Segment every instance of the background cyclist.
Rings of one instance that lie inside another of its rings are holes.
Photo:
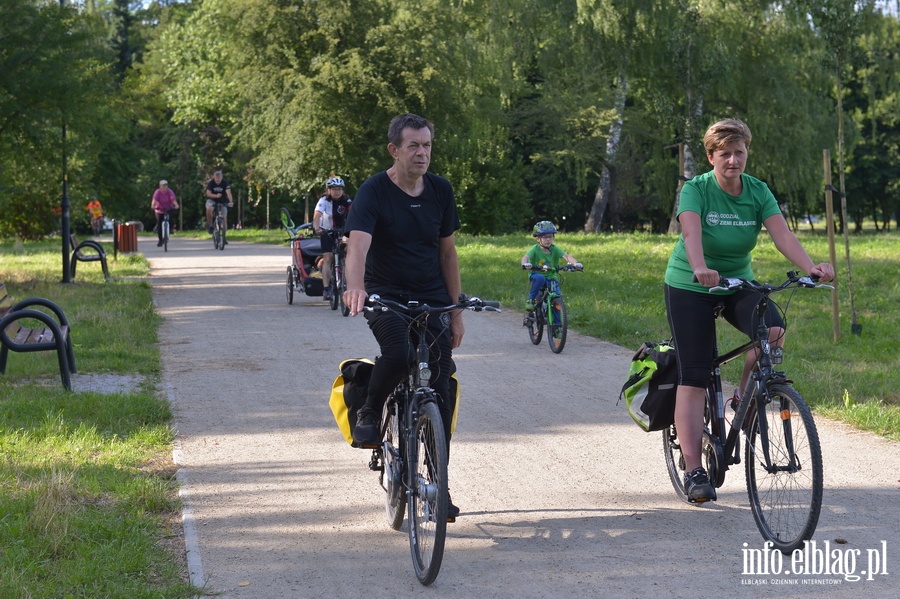
[[[314,211],[313,228],[316,234],[322,234],[323,229],[332,229],[343,230],[352,200],[344,191],[344,180],[339,177],[330,177],[326,183],[326,193],[319,199]],[[323,300],[328,300],[332,297],[331,278],[331,269],[335,249],[332,237],[328,235],[322,235],[321,242],[323,252],[321,269],[324,287],[323,292]]]
[[[554,244],[555,236],[557,229],[551,221],[540,221],[534,225],[532,234],[537,239],[537,243],[532,246],[521,259],[522,267],[529,270],[546,266],[554,270],[562,260],[578,268],[583,267],[576,259]],[[533,311],[535,307],[535,301],[545,282],[550,281],[551,288],[555,293],[560,293],[558,272],[550,270],[545,273],[532,271],[529,276],[531,287],[526,304],[527,311]]]
[[[101,204],[96,197],[92,196],[85,208],[90,214],[91,226],[92,230],[95,235],[99,235],[102,230],[104,212]]]
[[[151,204],[151,208],[154,212],[156,217],[156,230],[158,237],[158,247],[163,246],[163,229],[162,224],[164,215],[172,210],[180,208],[174,193],[169,187],[166,180],[159,181],[159,188],[153,193]],[[170,232],[171,230],[171,222],[170,224]]]
[[[223,204],[222,213],[224,221],[224,230],[227,231],[227,208],[233,206],[233,201],[231,189],[229,182],[223,176],[222,171],[216,171],[206,187],[205,194],[207,199],[205,204],[208,233],[212,234],[213,230],[213,210],[216,204]],[[227,196],[227,207],[225,205],[225,199]]]

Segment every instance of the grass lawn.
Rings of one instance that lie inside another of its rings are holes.
[[[81,264],[74,284],[62,285],[59,241],[32,243],[0,243],[0,280],[15,299],[42,296],[61,304],[77,334],[75,351],[79,373],[130,376],[141,382],[117,393],[62,391],[53,353],[10,354],[7,372],[0,382],[0,597],[191,597],[202,593],[186,582],[183,548],[178,545],[181,525],[172,454],[171,409],[159,392],[160,364],[157,330],[159,323],[146,277],[149,265],[141,255],[110,256],[111,282],[104,281],[98,264]],[[850,286],[842,243],[838,249],[840,340],[833,340],[830,291],[800,290],[794,295],[783,294],[778,303],[787,310],[788,338],[783,367],[816,413],[900,441],[900,354],[894,350],[900,331],[900,234],[851,235],[853,305],[862,334],[851,334]],[[585,264],[585,272],[562,275],[571,328],[628,347],[668,337],[662,294],[662,276],[675,236],[645,234],[605,235],[559,234],[556,243]],[[523,309],[528,280],[518,263],[533,239],[524,234],[495,237],[459,236],[458,245],[465,292],[500,302],[513,313]],[[780,283],[790,266],[765,238],[755,253],[755,271],[760,280]],[[281,244],[289,255],[284,233],[276,229],[231,231],[229,240]],[[821,234],[805,233],[800,238],[816,260],[828,259],[827,239]],[[736,345],[740,338],[728,327],[720,328],[721,347]],[[737,379],[737,364],[723,374],[728,381]],[[178,233],[174,237],[207,237],[203,232]],[[156,240],[149,234],[143,234],[138,247]]]

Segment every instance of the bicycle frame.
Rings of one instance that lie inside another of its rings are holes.
[[[708,407],[715,416],[710,422],[711,430],[722,443],[722,454],[728,458],[723,463],[726,471],[729,465],[740,464],[740,434],[747,426],[746,419],[755,417],[758,423],[765,467],[768,472],[782,471],[791,471],[792,466],[773,466],[769,450],[768,423],[765,418],[759,417],[761,410],[769,402],[767,389],[770,383],[776,382],[780,383],[789,382],[784,372],[776,371],[774,365],[782,362],[783,351],[781,347],[771,345],[769,338],[769,328],[765,324],[764,319],[770,300],[768,294],[762,294],[755,308],[756,334],[754,339],[720,356],[716,345],[708,396],[711,402],[715,399],[715,404]],[[724,396],[721,378],[721,366],[754,350],[757,354],[756,365],[740,394],[740,401],[729,431],[725,431]]]

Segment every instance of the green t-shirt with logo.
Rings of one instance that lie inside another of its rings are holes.
[[[553,270],[543,273],[538,268],[546,266],[552,268],[556,268],[566,252],[554,244],[549,247],[549,253],[545,253],[539,242],[526,252],[529,261],[535,268],[533,272],[544,275],[548,279],[558,279],[558,273]]]
[[[781,212],[774,196],[765,183],[749,175],[741,174],[742,192],[739,196],[733,196],[722,190],[715,178],[713,170],[685,182],[681,192],[678,215],[687,211],[698,213],[701,219],[703,251],[707,266],[725,276],[754,279],[751,267],[751,251],[755,248],[764,220]],[[680,236],[669,259],[664,281],[672,287],[693,291],[708,292],[708,287],[692,282],[693,272],[686,254],[683,236]]]

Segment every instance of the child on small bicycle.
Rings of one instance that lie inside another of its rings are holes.
[[[526,252],[521,261],[522,267],[531,272],[529,276],[531,287],[526,304],[527,311],[533,311],[535,307],[535,301],[541,289],[548,281],[554,292],[560,293],[559,276],[555,270],[562,259],[577,268],[582,268],[582,264],[573,257],[554,244],[555,235],[558,230],[551,221],[540,221],[534,225],[532,234],[538,242]],[[536,272],[546,267],[550,269],[545,272]]]

